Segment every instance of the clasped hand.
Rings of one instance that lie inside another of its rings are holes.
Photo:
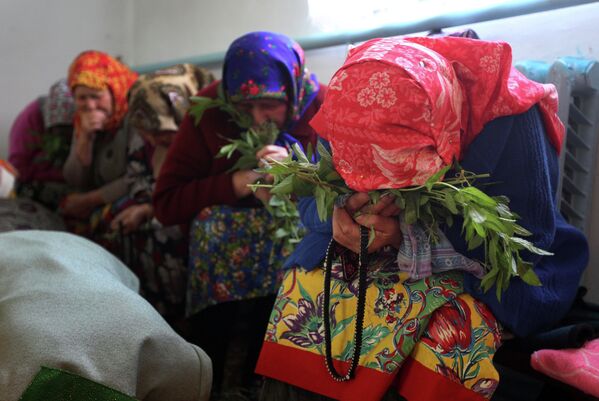
[[[335,206],[332,219],[333,237],[338,243],[356,253],[360,251],[360,225],[369,229],[374,229],[375,235],[374,239],[367,249],[370,254],[388,245],[399,248],[402,238],[398,216],[400,212],[399,207],[395,205],[395,198],[392,194],[384,196],[374,205],[370,204],[370,199],[368,193],[356,193],[349,198],[344,207]]]
[[[242,170],[234,172],[232,177],[233,187],[236,196],[240,199],[252,194],[252,190],[249,186],[259,180],[260,180],[264,183],[272,183],[273,177],[268,174],[264,174],[251,170]],[[274,160],[280,161],[288,157],[289,153],[287,148],[276,145],[266,145],[255,154],[258,161],[258,166],[263,167],[267,161],[268,162]],[[270,191],[266,188],[258,188],[253,194],[253,195],[264,203],[268,203],[271,197]]]
[[[76,154],[81,163],[85,166],[89,166],[92,162],[93,144],[96,132],[102,130],[108,118],[107,114],[101,110],[92,110],[90,111],[83,111],[79,112],[79,127],[77,128],[76,143]]]

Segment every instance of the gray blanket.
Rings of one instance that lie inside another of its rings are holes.
[[[137,292],[139,284],[137,278],[117,259],[97,245],[82,238],[62,232],[30,230],[0,233],[0,401],[16,401],[42,365],[67,370],[144,400],[153,401],[187,401],[208,399],[211,385],[211,362],[205,353],[176,334],[162,318]]]

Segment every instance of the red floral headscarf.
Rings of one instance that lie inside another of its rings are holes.
[[[523,113],[535,104],[539,104],[548,137],[559,152],[565,130],[557,115],[557,93],[553,85],[540,84],[529,80],[511,66],[511,47],[505,42],[491,42],[455,37],[431,38],[425,37],[405,38],[395,37],[371,40],[353,49],[342,67],[333,76],[324,102],[311,124],[317,132],[331,144],[335,166],[349,187],[358,191],[403,187],[423,184],[427,178],[455,159],[459,159],[467,147],[482,130],[485,124],[498,117]]]
[[[103,90],[108,88],[111,92],[113,99],[114,109],[113,113],[105,127],[106,130],[112,130],[119,127],[127,112],[127,92],[137,78],[138,74],[130,69],[125,65],[107,54],[99,51],[85,51],[78,55],[69,67],[68,78],[68,85],[73,93],[76,85],[83,85],[93,89]],[[76,126],[78,117],[76,115],[75,120]]]

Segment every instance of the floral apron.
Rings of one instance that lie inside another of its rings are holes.
[[[281,267],[287,255],[283,252],[281,244],[274,244],[270,239],[276,228],[268,211],[262,208],[236,208],[225,206],[216,206],[203,210],[193,222],[190,231],[190,247],[189,276],[187,294],[187,316],[192,315],[211,305],[223,302],[261,297],[276,294],[283,273]]]
[[[463,292],[461,272],[448,272],[417,280],[410,279],[406,273],[399,272],[394,253],[379,252],[369,264],[361,353],[354,379],[344,382],[334,381],[325,366],[324,330],[322,324],[324,271],[321,267],[310,271],[298,268],[287,271],[277,296],[256,370],[259,374],[335,399],[351,401],[379,401],[387,391],[396,391],[411,401],[448,399],[457,400],[484,400],[490,398],[498,383],[498,375],[491,361],[500,339],[498,324],[485,306]],[[330,323],[334,364],[337,371],[347,372],[354,345],[354,325],[357,303],[357,276],[335,262],[332,269],[330,308]]]

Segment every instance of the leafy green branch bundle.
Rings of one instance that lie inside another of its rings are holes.
[[[229,114],[234,122],[241,128],[247,129],[251,126],[253,121],[251,116],[236,109],[231,103],[227,101],[223,92],[222,86],[219,86],[216,98],[197,96],[190,97],[190,101],[191,105],[189,109],[189,114],[194,117],[195,124],[198,125],[202,118],[205,111],[212,108],[217,108]]]
[[[231,103],[227,102],[219,86],[219,94],[217,98],[197,97],[191,97],[192,105],[189,112],[195,119],[195,125],[199,123],[205,111],[211,108],[218,108],[228,114],[235,123],[244,130],[238,138],[224,138],[228,143],[219,150],[217,157],[225,157],[229,159],[237,152],[241,155],[231,168],[230,172],[241,170],[255,169],[259,166],[255,154],[264,147],[275,142],[280,132],[275,123],[269,122],[252,129],[252,117],[236,109]],[[287,253],[291,252],[296,243],[300,241],[302,236],[299,221],[299,215],[295,203],[288,202],[286,198],[281,198],[274,193],[265,207],[273,217],[275,227],[273,243],[282,243]]]
[[[376,203],[384,194],[389,193],[395,195],[395,202],[402,211],[407,224],[420,223],[429,234],[430,239],[434,242],[440,225],[452,226],[455,215],[463,218],[462,231],[469,250],[483,246],[485,258],[481,263],[486,272],[480,285],[487,292],[495,283],[497,299],[501,299],[502,292],[507,288],[512,277],[518,276],[526,283],[537,286],[541,284],[530,263],[523,260],[519,252],[525,250],[538,255],[552,255],[523,238],[532,234],[517,223],[518,216],[508,208],[509,199],[503,196],[491,197],[472,185],[478,179],[488,177],[488,173],[477,175],[463,170],[455,166],[456,176],[446,177],[452,166],[446,166],[427,180],[423,185],[403,188],[373,191],[369,193],[372,203]],[[254,184],[253,188],[269,188],[271,193],[277,196],[277,202],[285,204],[286,209],[298,197],[314,196],[320,220],[325,221],[331,218],[335,201],[339,195],[352,193],[334,168],[331,155],[320,142],[317,149],[321,160],[313,164],[310,150],[307,155],[297,146],[293,146],[294,159],[292,155],[281,161],[273,161],[260,171],[273,175],[273,184]]]

